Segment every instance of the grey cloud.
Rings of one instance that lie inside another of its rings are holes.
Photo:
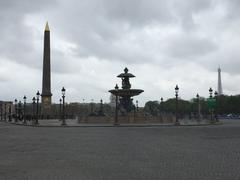
[[[11,12],[18,12],[26,13],[39,11],[52,5],[56,5],[56,0],[50,0],[52,1],[46,0],[40,0],[42,1],[36,0],[30,0],[32,1],[26,0],[17,1],[15,0],[1,0],[0,2],[1,12],[7,12],[10,16],[11,14]]]
[[[174,18],[169,10],[169,1],[150,0],[146,1],[142,0],[134,0],[130,1],[126,0],[118,1],[111,1],[110,3],[106,0],[104,3],[106,8],[106,12],[105,16],[112,20],[112,21],[116,20],[125,21],[132,25],[132,26],[136,26],[149,24],[153,22],[169,23],[175,20],[174,19]]]
[[[214,42],[209,39],[205,38],[201,38],[196,36],[192,36],[188,34],[183,34],[180,36],[171,38],[167,43],[166,48],[166,50],[169,55],[179,59],[186,60],[193,58],[195,59],[199,57],[202,57],[217,50],[219,48],[218,47]]]
[[[232,1],[226,0],[222,0],[223,2],[223,4],[226,10],[226,17],[228,21],[233,22],[231,21],[236,20],[240,21],[239,20],[240,11],[239,13],[240,1],[238,0],[230,0]]]
[[[232,50],[226,50],[224,54],[220,53],[221,54],[216,55],[217,57],[215,61],[215,64],[220,66],[225,69],[223,71],[231,75],[236,76],[234,75],[239,75],[240,59],[240,55],[239,51],[235,49],[234,51]]]
[[[154,54],[144,52],[141,42],[137,41],[139,48],[137,49],[125,47],[125,44],[118,44],[122,39],[127,38],[126,34],[135,30],[137,31],[153,22],[167,24],[176,23],[180,21],[182,25],[189,28],[189,24],[193,24],[192,19],[193,14],[200,13],[205,10],[214,6],[215,1],[203,0],[182,1],[172,0],[168,1],[148,0],[134,0],[130,1],[124,0],[119,1],[115,0],[111,1],[104,0],[100,1],[93,1],[95,0],[76,2],[78,1],[61,1],[50,3],[47,1],[26,1],[17,2],[13,1],[1,1],[3,9],[11,14],[16,15],[11,19],[16,23],[9,23],[11,27],[0,30],[2,34],[9,38],[3,38],[3,42],[0,46],[0,51],[2,55],[15,59],[20,59],[24,63],[33,64],[29,66],[41,68],[41,61],[36,61],[39,63],[31,63],[33,59],[41,59],[42,53],[42,49],[39,51],[34,50],[30,33],[22,22],[24,15],[30,13],[44,13],[48,8],[52,15],[52,19],[57,27],[55,27],[59,33],[70,41],[76,43],[78,48],[76,53],[81,57],[87,57],[92,56],[104,59],[122,61],[132,63],[140,63],[144,61],[154,59]],[[169,47],[165,52],[161,50],[161,53],[176,57],[183,58],[191,56],[195,54],[198,56],[213,51],[216,47],[210,40],[191,37],[186,36],[173,39],[167,37],[165,42]],[[6,11],[2,17],[7,17]],[[10,39],[8,34],[12,34]],[[54,8],[53,4],[57,6]],[[61,58],[59,55],[57,58]]]
[[[142,25],[144,26],[152,23],[153,22],[167,24],[171,23],[175,23],[178,21],[182,22],[183,25],[187,24],[190,20],[191,22],[193,14],[195,14],[205,10],[212,6],[212,0],[200,0],[202,1],[196,0],[187,1],[171,0],[166,1],[152,0],[133,0],[129,1],[127,0],[115,1],[117,0],[111,1],[106,0],[102,2],[104,2],[105,8],[105,16],[110,19],[115,20],[121,20],[127,22],[133,26],[137,26]]]
[[[189,28],[189,23],[193,24],[192,19],[193,13],[199,13],[211,7],[213,2],[207,0],[201,1],[194,0],[187,2],[180,2],[175,0],[167,1],[147,0],[136,1],[138,0],[129,1],[125,0],[117,1],[118,0],[110,1],[105,0],[99,1],[83,1],[80,3],[76,3],[76,1],[69,1],[62,4],[60,12],[66,11],[65,12],[58,24],[61,28],[62,34],[68,39],[78,45],[77,54],[81,57],[87,57],[92,56],[113,61],[122,61],[130,63],[140,63],[149,60],[154,60],[155,55],[144,51],[145,50],[140,41],[136,41],[136,42],[140,48],[136,49],[127,47],[125,44],[118,44],[125,38],[127,38],[126,34],[136,31],[136,32],[153,23],[162,24],[159,27],[169,24],[175,24],[179,21],[180,25],[187,26],[185,29]],[[182,49],[177,52],[173,51],[172,56],[179,55],[184,58],[184,54],[188,55],[195,53],[199,55],[203,53],[207,53],[208,49],[210,51],[214,49],[214,45],[211,41],[203,40],[197,38],[187,39],[186,36],[182,43],[180,40],[173,40],[172,43],[178,42]],[[168,46],[176,49],[174,44]],[[168,50],[162,54],[171,52]],[[63,26],[60,24],[67,24],[67,26]],[[187,45],[184,50],[183,45]],[[70,5],[74,2],[74,6]],[[166,39],[166,43],[168,43],[168,39]],[[202,44],[205,42],[205,46]]]
[[[51,40],[52,48],[52,69],[55,75],[70,74],[73,76],[83,70],[80,64],[88,61],[91,56],[101,61],[106,61],[109,66],[109,77],[113,72],[111,66],[140,66],[149,65],[149,72],[153,66],[161,66],[163,72],[159,72],[159,77],[165,70],[168,71],[179,62],[193,63],[197,66],[203,67],[209,71],[215,72],[218,65],[224,66],[223,69],[229,73],[235,74],[239,74],[237,67],[240,56],[238,52],[238,43],[229,47],[229,41],[233,40],[229,36],[235,36],[239,35],[238,28],[240,19],[238,10],[240,5],[238,0],[229,1],[225,0],[190,0],[186,1],[172,0],[85,0],[78,1],[74,0],[39,1],[35,0],[31,1],[25,0],[20,1],[12,0],[2,0],[0,3],[0,19],[2,28],[0,30],[0,56],[15,62],[26,65],[31,68],[36,68],[39,73],[42,66],[42,46],[38,47],[33,43],[40,40],[32,34],[34,29],[28,29],[24,23],[26,16],[40,17],[44,22],[36,21],[36,26],[40,26],[44,29],[45,18],[49,19],[52,39],[61,39],[63,43],[71,43],[75,45],[74,52],[70,55],[66,53],[64,48],[55,48],[58,42]],[[195,22],[195,15],[200,16],[207,12],[211,15],[213,24],[210,24],[209,31],[207,21]],[[214,10],[218,6],[222,6],[226,8],[226,17],[214,17],[216,14],[211,14],[211,10]],[[92,64],[88,68],[97,69],[98,73],[104,73],[106,69],[99,70],[99,65]],[[221,22],[221,29],[214,28],[214,18]],[[76,84],[69,82],[73,89],[77,89]],[[97,88],[93,85],[89,85],[95,93]],[[96,84],[95,83],[90,77],[89,84]],[[88,76],[85,71],[81,76]],[[61,78],[59,84],[64,82]],[[145,87],[151,86],[151,84],[147,84]],[[202,25],[207,28],[201,29]],[[235,25],[235,29],[230,24]],[[175,81],[171,78],[170,82]],[[170,76],[175,77],[172,73]]]
[[[34,48],[32,34],[31,30],[24,23],[25,17],[29,14],[33,14],[47,9],[56,3],[56,1],[52,1],[50,2],[46,0],[41,1],[35,0],[31,1],[25,0],[18,1],[12,0],[0,0],[0,19],[2,28],[0,30],[0,35],[1,39],[0,46],[0,52],[1,56],[13,61],[27,65],[31,67],[40,67],[40,62],[35,60],[42,54],[41,51],[36,51]]]
[[[2,83],[7,82],[10,80],[8,77],[2,75],[0,78],[0,82]]]
[[[198,1],[200,0],[182,1],[175,0],[171,1],[171,9],[185,31],[188,31],[194,29],[196,25],[193,19],[193,16],[209,9],[213,7],[212,4],[213,1],[211,0],[204,0]]]

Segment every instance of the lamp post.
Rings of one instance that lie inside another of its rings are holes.
[[[34,96],[32,99],[33,102],[32,103],[33,112],[32,113],[32,119],[34,123],[35,120],[35,110],[36,98]]]
[[[59,100],[60,104],[59,109],[60,107],[59,112],[60,116],[60,120],[61,120],[62,114],[62,99],[60,98]]]
[[[133,122],[135,122],[136,118],[136,106],[133,102]],[[131,122],[131,119],[130,120]]]
[[[7,105],[5,101],[4,106],[4,120],[6,123],[7,119]]]
[[[159,109],[163,112],[164,111],[163,102],[163,97],[161,97],[160,102],[160,108],[162,109]]]
[[[18,117],[19,115],[19,120],[22,121],[22,102],[20,100],[18,103],[18,115],[19,113]]]
[[[115,113],[115,120],[114,125],[119,125],[118,120],[118,96],[116,92],[116,100]],[[117,84],[116,83],[115,90],[118,90],[119,88]]]
[[[38,122],[39,116],[39,99],[40,95],[39,91],[37,91],[36,96],[37,97],[36,100],[37,104],[36,102],[36,118],[35,125],[38,125],[40,123]]]
[[[177,84],[175,88],[176,104],[176,120],[175,125],[180,125],[180,123],[178,119],[178,98],[179,88]]]
[[[212,93],[213,91],[211,87],[210,86],[209,91],[210,97],[209,95],[210,99],[210,103],[212,99]],[[213,110],[211,106],[210,112],[211,114],[210,113],[211,117],[211,124],[213,121]]]
[[[100,115],[103,115],[103,100],[101,98],[100,103]]]
[[[23,117],[23,123],[26,124],[26,101],[27,97],[24,95],[23,99],[24,101],[24,109],[23,114],[24,112]]]
[[[93,113],[93,99],[91,99],[91,106],[90,104],[91,110],[91,116]]]
[[[17,106],[17,99],[14,100],[15,104],[15,122],[19,121],[18,120]]]
[[[139,108],[138,104],[138,100],[136,100],[136,108],[137,112]]]
[[[210,98],[212,98],[212,93],[213,91],[211,87],[209,89]]]
[[[161,103],[163,103],[163,97],[161,97],[160,101],[161,99]]]
[[[3,102],[1,100],[0,104],[1,116],[1,122],[3,119],[3,109],[2,108]]]
[[[214,94],[215,96],[216,103],[215,112],[215,116],[216,122],[219,122],[218,117],[218,93],[216,90]]]
[[[160,118],[163,123],[163,120],[164,108],[163,101],[163,97],[161,97],[160,100],[160,107],[159,105],[160,109]]]
[[[10,103],[8,111],[9,114],[8,119],[9,117],[9,122],[12,122],[12,112],[11,105]]]
[[[62,98],[63,102],[62,107],[62,124],[60,124],[64,126],[67,125],[65,119],[65,93],[66,91],[64,87],[63,87],[61,91],[62,91]]]
[[[199,122],[200,119],[200,101],[198,92],[196,96],[197,100],[197,116]]]

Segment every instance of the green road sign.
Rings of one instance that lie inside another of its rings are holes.
[[[216,99],[214,98],[208,98],[207,100],[208,108],[211,109],[212,109],[216,108]]]

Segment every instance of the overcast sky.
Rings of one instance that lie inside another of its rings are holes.
[[[107,92],[118,83],[121,87],[121,80],[115,77],[122,72],[125,67],[137,77],[131,80],[133,88],[145,89],[143,93],[135,99],[142,105],[148,100],[159,100],[162,96],[165,100],[174,96],[174,88],[177,83],[180,89],[179,93],[182,99],[190,99],[198,93],[202,96],[208,96],[208,90],[211,86],[215,91],[217,87],[217,68],[221,65],[222,75],[223,93],[230,95],[240,94],[240,83],[240,0],[234,0],[114,0],[40,0],[20,0],[0,0],[0,86],[1,90],[0,99],[5,100],[22,99],[23,95],[27,96],[30,101],[37,91],[41,91],[42,77],[43,45],[43,33],[46,21],[49,22],[51,33],[51,51],[52,85],[53,101],[58,103],[63,85],[66,89],[66,98],[67,102],[90,102],[92,98],[97,103],[101,98],[108,103],[110,94]]]

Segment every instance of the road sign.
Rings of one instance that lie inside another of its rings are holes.
[[[208,108],[211,109],[212,109],[216,108],[216,99],[214,98],[208,98],[207,100]]]

